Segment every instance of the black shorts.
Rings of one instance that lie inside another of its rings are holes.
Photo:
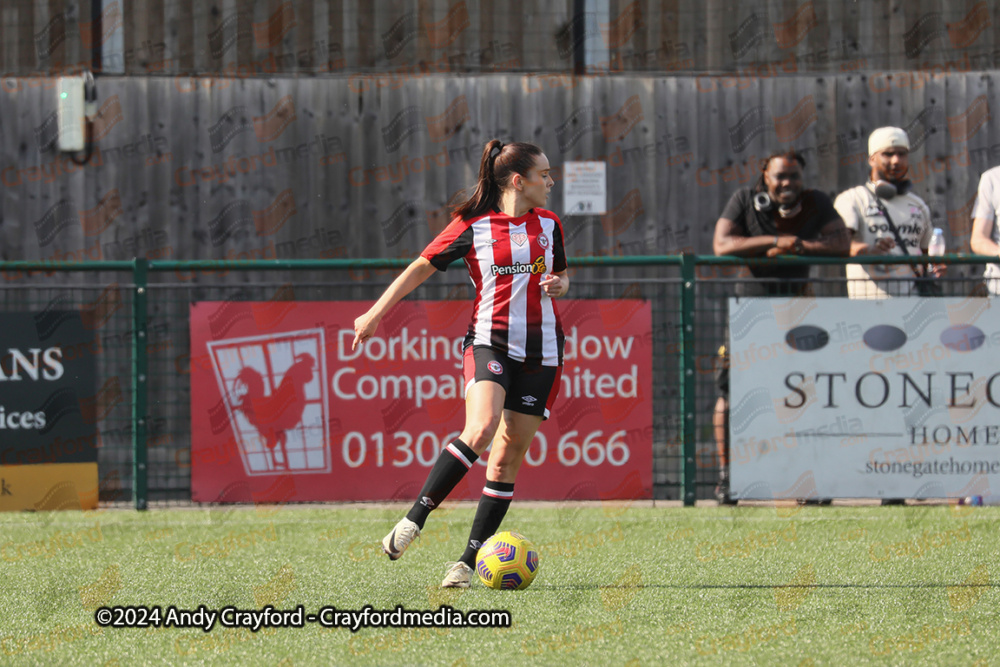
[[[473,382],[488,381],[502,385],[506,393],[504,408],[519,413],[547,418],[558,394],[562,367],[558,366],[544,366],[538,363],[513,360],[505,354],[487,346],[473,346],[465,348],[463,360],[463,374],[467,391]]]

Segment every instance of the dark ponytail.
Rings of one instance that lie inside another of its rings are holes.
[[[467,219],[480,216],[493,211],[498,207],[501,194],[510,184],[511,177],[515,173],[525,177],[534,164],[536,156],[542,155],[541,149],[533,144],[522,142],[505,144],[498,139],[493,139],[485,145],[481,158],[477,185],[471,197],[455,208],[454,215]]]

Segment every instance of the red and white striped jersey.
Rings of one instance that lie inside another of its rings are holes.
[[[561,222],[555,214],[536,207],[517,219],[498,212],[467,220],[455,218],[420,254],[443,272],[453,260],[464,259],[476,291],[472,318],[465,344],[489,346],[519,361],[530,361],[549,366],[562,365],[564,335],[554,301],[544,293],[539,283],[543,275],[560,272],[567,268]]]

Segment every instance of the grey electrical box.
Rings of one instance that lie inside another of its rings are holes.
[[[57,91],[58,137],[57,146],[60,151],[68,152],[83,151],[85,146],[84,130],[85,126],[85,102],[84,98],[85,88],[83,76],[59,77]]]

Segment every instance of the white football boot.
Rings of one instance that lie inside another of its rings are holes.
[[[473,569],[462,561],[447,564],[449,567],[441,584],[441,588],[469,588],[471,583],[471,576],[473,573]]]
[[[382,548],[392,561],[400,558],[408,546],[414,539],[420,535],[420,530],[416,523],[404,517],[398,522],[394,528],[382,541]]]

